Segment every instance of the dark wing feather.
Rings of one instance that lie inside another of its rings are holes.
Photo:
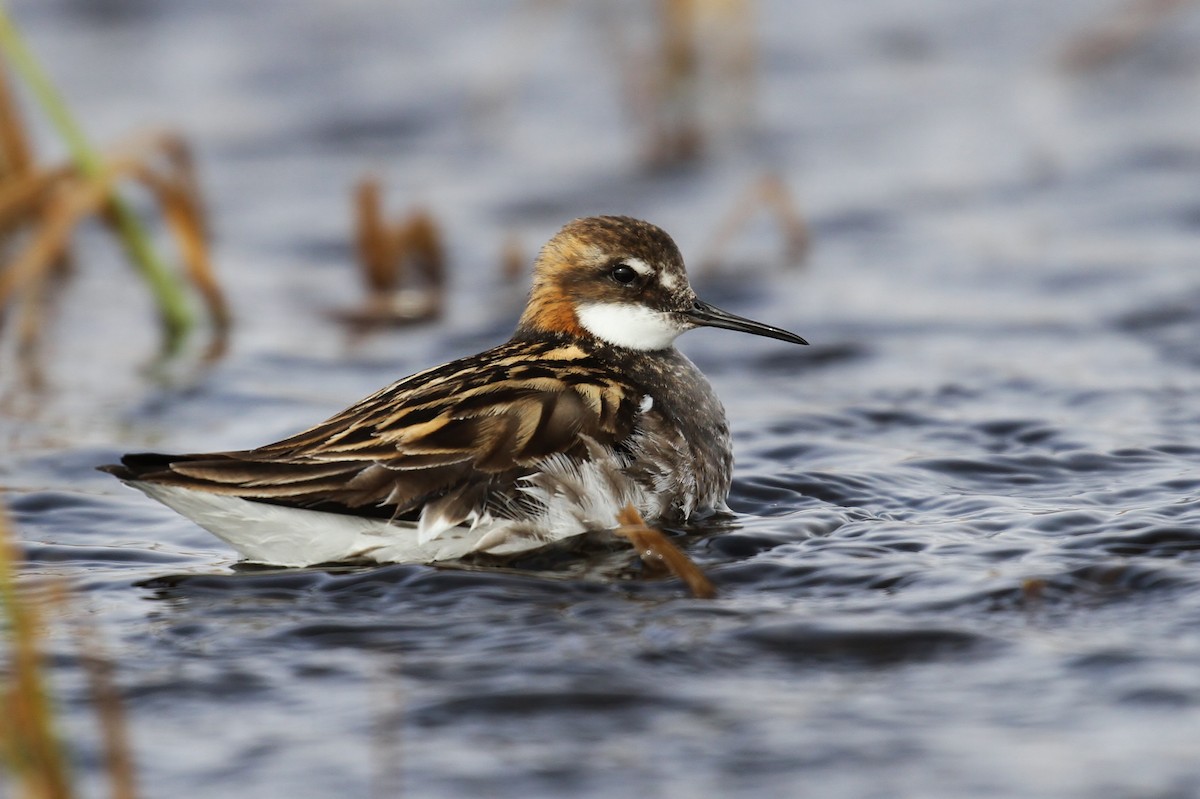
[[[327,510],[396,517],[414,516],[427,501],[485,502],[489,492],[507,491],[542,458],[557,451],[588,458],[583,435],[602,445],[618,447],[633,431],[640,394],[631,391],[617,369],[574,343],[510,344],[403,379],[314,427],[282,441],[246,451],[178,456],[143,454],[125,456],[122,466],[105,468],[123,479],[144,480],[269,502]]]

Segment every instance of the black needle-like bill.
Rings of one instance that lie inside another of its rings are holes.
[[[700,326],[714,327],[744,332],[803,345],[809,344],[806,340],[791,332],[730,313],[700,300],[696,300],[693,308],[683,314]]]

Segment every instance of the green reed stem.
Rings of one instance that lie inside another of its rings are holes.
[[[111,213],[126,252],[149,287],[155,299],[164,330],[165,348],[169,353],[177,351],[194,322],[194,317],[181,283],[160,258],[146,230],[127,202],[114,189],[110,198]],[[27,84],[32,94],[66,144],[79,171],[86,177],[98,178],[104,169],[102,158],[92,147],[61,96],[11,20],[5,7],[0,3],[0,49]]]

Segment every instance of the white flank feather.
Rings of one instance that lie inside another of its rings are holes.
[[[403,562],[422,563],[455,559],[480,550],[480,541],[492,528],[458,526],[442,531],[425,542],[419,541],[416,524],[294,508],[148,482],[130,481],[131,485],[183,515],[230,545],[249,561],[273,565],[298,567],[338,561],[367,560],[383,563]],[[540,543],[530,542],[524,546],[509,546],[504,552],[516,552],[537,547]]]
[[[543,514],[530,520],[494,520],[490,514],[468,516],[464,525],[449,525],[441,516],[429,520],[424,536],[418,523],[380,519],[302,509],[141,481],[128,481],[130,485],[185,516],[237,550],[248,561],[279,566],[300,567],[333,562],[365,560],[381,563],[426,563],[457,559],[476,552],[505,556],[535,549],[553,542],[589,532],[615,528],[617,511],[630,501],[640,508],[646,507],[645,492],[618,472],[614,460],[578,462],[563,456],[551,456],[540,473],[527,479],[530,484],[520,488],[546,504]]]

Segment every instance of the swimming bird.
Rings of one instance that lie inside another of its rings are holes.
[[[479,553],[509,556],[578,535],[617,528],[617,513],[631,504],[650,524],[682,523],[725,510],[733,470],[730,434],[724,410],[704,375],[672,345],[681,333],[697,327],[727,328],[798,344],[808,343],[793,333],[728,313],[699,299],[689,284],[681,254],[668,234],[654,225],[629,217],[601,216],[574,220],[563,227],[538,254],[530,297],[511,340],[498,346],[403,378],[306,431],[250,450],[183,455],[125,454],[120,464],[99,467],[213,532],[248,560],[287,567],[340,561],[433,562]]]

